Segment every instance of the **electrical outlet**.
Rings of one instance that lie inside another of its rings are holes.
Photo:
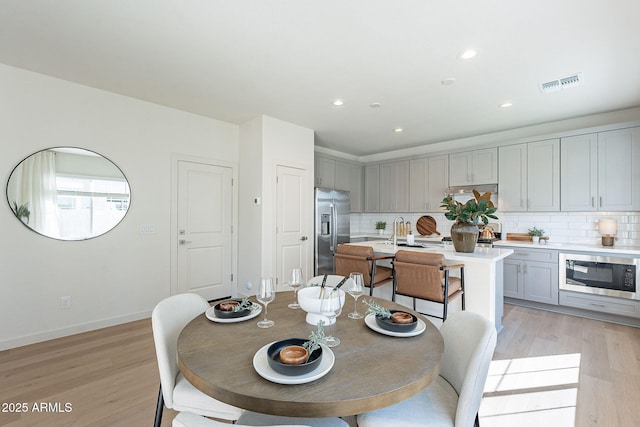
[[[64,296],[60,298],[60,309],[67,309],[71,308],[71,296]]]

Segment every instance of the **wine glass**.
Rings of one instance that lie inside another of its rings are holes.
[[[263,278],[260,283],[256,296],[257,300],[264,305],[265,310],[264,315],[264,319],[258,322],[257,326],[261,328],[268,328],[273,326],[275,322],[267,319],[267,305],[275,299],[275,289],[273,279],[269,278]]]
[[[335,324],[337,320],[336,317],[340,315],[342,311],[342,306],[344,302],[344,294],[338,290],[326,292],[321,302],[320,314],[329,319],[328,325]],[[329,347],[337,347],[340,343],[340,339],[331,335],[325,338],[325,344]]]
[[[363,276],[362,273],[352,272],[354,273],[350,273],[350,281],[347,288],[347,292],[354,298],[354,311],[347,316],[352,319],[359,319],[363,318],[363,314],[359,313],[357,309],[357,301],[360,296],[364,294]]]
[[[296,309],[301,308],[297,301],[297,291],[299,287],[303,284],[303,277],[301,268],[297,267],[292,269],[291,274],[289,285],[294,291],[294,302],[289,304],[288,303],[288,307],[292,309]]]

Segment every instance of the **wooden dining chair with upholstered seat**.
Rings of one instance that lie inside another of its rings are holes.
[[[442,326],[440,330],[444,340],[444,352],[440,367],[440,373],[427,388],[410,398],[394,405],[357,416],[357,426],[362,427],[425,427],[430,426],[447,427],[467,427],[479,425],[478,414],[491,361],[495,350],[497,335],[495,326],[481,315],[471,312],[459,312],[452,315]]]
[[[383,260],[388,260],[393,261],[394,256],[386,256],[376,257],[372,247],[368,246],[363,246],[341,244],[337,246],[335,256],[336,274],[347,277],[353,272],[359,272],[363,274],[364,285],[370,287],[370,294],[372,297],[374,287],[382,285],[393,279],[393,268],[379,265],[376,262]]]
[[[443,316],[426,315],[446,320],[449,302],[460,295],[462,299],[462,310],[465,310],[464,279],[464,264],[446,264],[443,254],[401,250],[396,253],[394,262],[395,274],[392,301],[395,301],[396,295],[408,296],[413,298],[413,309],[416,310],[416,299],[420,299],[443,304]],[[460,269],[460,278],[450,276],[450,271]]]

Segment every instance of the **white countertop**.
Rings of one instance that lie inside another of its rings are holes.
[[[401,246],[394,246],[393,243],[387,240],[379,240],[375,241],[370,241],[354,243],[352,244],[362,246],[371,246],[375,252],[383,254],[394,254],[399,250],[406,250],[423,252],[440,253],[444,255],[447,260],[455,260],[467,262],[494,263],[512,254],[514,250],[506,248],[506,249],[477,247],[473,253],[464,253],[456,252],[452,245],[433,244],[425,248],[421,248]]]
[[[506,240],[505,240],[495,241],[494,245],[499,247],[510,248],[543,249],[563,251],[594,252],[603,253],[620,254],[640,256],[640,247],[635,246],[619,246],[607,247],[599,245],[582,244],[560,243],[535,244],[531,242]]]

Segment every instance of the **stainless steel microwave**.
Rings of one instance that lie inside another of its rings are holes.
[[[631,257],[589,255],[583,254],[559,253],[559,289],[623,298],[640,300],[640,292],[637,292],[637,281],[640,276],[640,259]]]

